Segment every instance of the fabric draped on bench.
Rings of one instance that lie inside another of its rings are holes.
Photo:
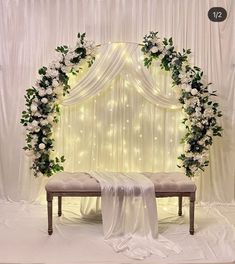
[[[157,215],[155,197],[160,197],[179,196],[179,209],[178,214],[182,216],[182,197],[187,195],[190,199],[190,234],[194,234],[194,206],[196,186],[192,181],[183,174],[178,172],[166,173],[152,173],[148,172],[142,173],[127,173],[93,172],[77,172],[75,173],[61,172],[52,177],[46,185],[48,206],[48,233],[52,235],[52,200],[54,196],[58,196],[58,215],[60,216],[62,212],[62,196],[79,196],[83,197],[98,196],[102,196],[102,212],[105,240],[113,247],[115,251],[120,251],[132,258],[142,259],[151,254],[156,254],[162,256],[167,255],[170,249],[178,253],[180,250],[177,246],[157,233]]]

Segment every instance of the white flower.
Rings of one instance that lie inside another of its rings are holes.
[[[38,121],[34,120],[33,119],[32,125],[33,127],[37,127],[38,125]]]
[[[49,81],[46,80],[45,83],[47,85],[49,85]]]
[[[47,119],[49,123],[53,122],[54,118],[52,115],[48,115]]]
[[[48,88],[46,91],[47,94],[50,95],[54,92],[53,91],[51,88]]]
[[[190,85],[187,85],[185,88],[186,93],[187,92],[191,92],[192,89]]]
[[[198,92],[198,90],[194,88],[194,89],[191,90],[191,94],[194,95],[196,95]]]
[[[40,112],[36,111],[36,113],[35,111],[33,115],[39,117],[41,116]]]
[[[154,46],[149,50],[153,53],[154,53],[158,52],[158,47]]]
[[[40,89],[39,92],[39,96],[42,97],[46,94],[45,89]]]
[[[35,132],[39,132],[41,129],[42,128],[38,127],[35,129]]]
[[[155,37],[152,39],[152,43],[155,44],[159,44],[161,41],[161,39],[157,37]]]
[[[30,108],[32,112],[36,112],[37,110],[37,105],[36,104],[32,104]]]
[[[40,143],[39,145],[39,149],[43,150],[44,148],[45,150],[45,144],[44,143]]]
[[[161,53],[159,56],[159,59],[163,59],[164,57],[163,53],[162,55]]]
[[[209,108],[206,108],[203,115],[205,116],[203,117],[210,117],[214,116],[214,114],[213,109]]]
[[[42,103],[46,104],[48,101],[48,99],[46,98],[42,98],[41,101]]]
[[[59,84],[59,82],[55,79],[53,79],[52,84],[53,87],[57,87]]]
[[[163,51],[164,49],[164,45],[161,41],[159,44],[158,42],[158,47],[159,51]]]
[[[53,78],[57,76],[58,75],[58,71],[52,68],[53,69],[48,69],[46,73],[46,75],[52,77]]]
[[[48,120],[42,120],[40,121],[41,125],[43,125],[44,126],[48,124]]]
[[[198,140],[198,144],[200,145],[204,145],[204,140],[202,138],[199,142]]]

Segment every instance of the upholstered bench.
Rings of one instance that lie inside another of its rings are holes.
[[[62,212],[62,196],[77,197],[97,197],[101,196],[101,188],[99,182],[95,178],[91,177],[88,173],[83,172],[71,173],[65,172],[61,172],[56,174],[50,179],[46,185],[47,197],[48,219],[48,233],[50,236],[53,232],[52,221],[52,216],[53,212],[52,207],[53,197],[56,196],[58,197],[58,216],[61,216]],[[193,181],[192,181],[182,173],[177,172],[171,173],[153,173],[147,172],[143,174],[150,179],[154,184],[156,197],[178,197],[178,215],[181,216],[182,214],[182,197],[189,197],[190,203],[189,210],[190,226],[189,231],[192,236],[194,233],[194,218],[195,198],[196,186]]]

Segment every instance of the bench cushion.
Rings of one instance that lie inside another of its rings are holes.
[[[100,192],[101,188],[99,182],[95,178],[91,177],[88,173],[82,172],[77,172],[73,173],[67,172],[59,172],[50,179],[46,185],[46,190],[50,192],[85,192],[83,193],[90,192]],[[196,189],[196,184],[192,181],[182,173],[176,172],[165,173],[161,172],[155,173],[149,172],[142,173],[151,180],[154,184],[155,188],[155,192],[194,192]]]

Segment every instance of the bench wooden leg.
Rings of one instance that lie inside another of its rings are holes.
[[[178,215],[181,216],[182,216],[182,198],[181,194],[178,198]]]
[[[58,196],[58,216],[60,217],[62,214],[62,196]]]
[[[192,236],[194,233],[194,218],[195,202],[195,192],[194,192],[190,194],[190,206],[189,210],[190,222],[190,227],[189,231]]]
[[[52,227],[53,223],[52,221],[53,207],[52,209],[53,205],[53,195],[49,192],[47,192],[47,205],[48,221],[48,234],[51,235],[52,235],[53,231],[53,225]]]

